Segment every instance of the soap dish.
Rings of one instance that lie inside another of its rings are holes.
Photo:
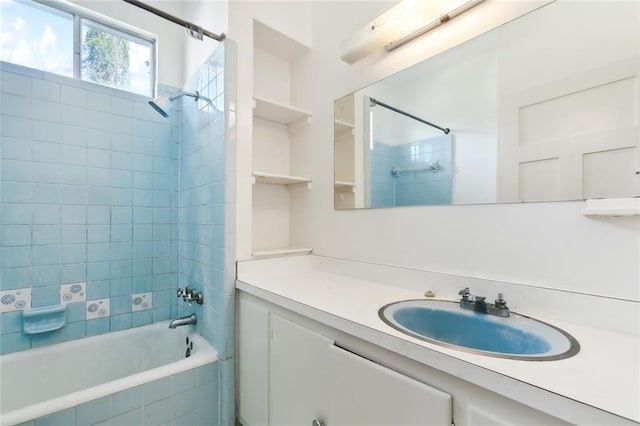
[[[57,330],[65,326],[66,322],[66,305],[55,305],[25,310],[23,312],[23,330],[24,334],[37,334]]]

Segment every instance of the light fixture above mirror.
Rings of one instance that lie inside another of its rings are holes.
[[[384,47],[387,52],[398,48],[468,10],[485,0],[435,0],[431,1],[419,0],[403,0],[369,23],[342,43],[342,50],[341,59],[350,64],[357,62],[375,51]]]

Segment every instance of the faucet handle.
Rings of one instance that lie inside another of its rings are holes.
[[[198,304],[201,305],[203,304],[203,296],[202,292],[199,292],[192,289],[190,289],[190,291],[187,295],[186,300],[189,304],[191,306],[193,301],[194,302]]]
[[[498,297],[494,302],[494,306],[497,308],[502,309],[506,309],[507,307],[507,303],[505,299],[503,298],[503,294],[499,292]]]
[[[458,294],[462,296],[463,298],[467,298],[470,294],[470,290],[469,287],[466,287],[458,292]]]

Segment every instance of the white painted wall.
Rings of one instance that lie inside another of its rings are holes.
[[[536,20],[519,20],[509,25],[508,36],[504,32],[500,37],[498,96],[500,108],[499,123],[499,200],[579,199],[585,197],[627,197],[639,194],[640,177],[633,178],[637,166],[634,162],[637,149],[640,99],[638,82],[640,54],[640,2],[559,2],[536,13]],[[588,27],[596,31],[587,32]]]
[[[186,20],[202,27],[216,34],[226,33],[228,28],[228,23],[229,7],[228,0],[208,0],[204,1],[178,1],[182,8],[182,11],[178,11],[180,17]],[[194,74],[217,47],[219,43],[207,37],[202,41],[197,41],[188,37],[184,39],[184,53],[185,57],[184,66],[185,79],[189,79]]]
[[[581,215],[582,202],[424,207],[373,210],[337,211],[333,210],[333,138],[332,125],[334,100],[494,26],[535,6],[534,2],[498,2],[488,1],[414,42],[389,54],[377,53],[350,67],[339,60],[339,45],[341,41],[380,13],[381,3],[353,2],[312,2],[312,50],[297,70],[292,70],[292,97],[313,112],[312,145],[306,159],[314,184],[308,204],[298,206],[294,215],[303,219],[293,231],[311,241],[316,254],[411,267],[628,299],[640,300],[640,222],[639,218],[593,219]]]

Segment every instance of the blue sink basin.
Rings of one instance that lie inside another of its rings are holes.
[[[462,309],[455,302],[420,299],[395,302],[382,307],[379,311],[380,318],[390,326],[410,336],[436,344],[490,356],[526,360],[554,360],[567,358],[579,352],[580,347],[577,341],[569,334],[551,325],[512,312],[510,317],[503,318]]]

